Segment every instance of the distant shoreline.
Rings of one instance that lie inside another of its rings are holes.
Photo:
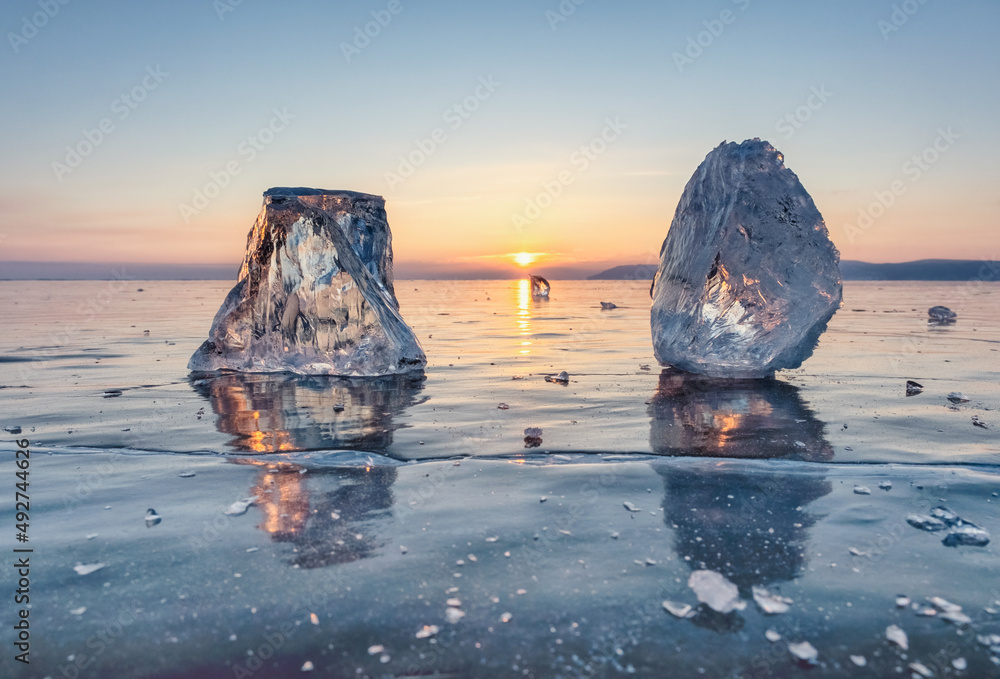
[[[168,280],[192,280],[235,281],[239,270],[239,264],[199,264],[189,265],[122,263],[12,262],[0,262],[0,281],[25,281],[124,280],[145,281]],[[991,282],[1000,281],[1000,262],[981,260],[954,260],[933,259],[899,263],[872,263],[850,260],[840,262],[844,281],[976,281]],[[540,267],[535,271],[553,280],[651,280],[657,269],[657,264],[621,265],[590,275],[581,274],[578,268],[566,271],[561,275],[558,267]],[[405,266],[397,266],[395,278],[402,280],[515,280],[525,275],[507,275],[502,271],[496,270],[473,276],[443,269],[439,275],[428,275],[426,267],[410,272]]]

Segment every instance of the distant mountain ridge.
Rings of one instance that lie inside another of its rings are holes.
[[[1000,281],[1000,262],[981,260],[960,260],[928,259],[901,263],[873,263],[851,260],[842,261],[840,266],[844,280],[871,281],[912,280],[917,281]],[[651,280],[658,269],[658,265],[643,264],[641,265],[620,265],[588,277],[587,280]]]

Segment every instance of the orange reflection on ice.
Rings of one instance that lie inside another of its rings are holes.
[[[516,303],[518,311],[517,318],[518,331],[520,336],[525,337],[530,336],[531,332],[530,324],[531,316],[531,285],[529,279],[523,279],[518,282],[518,286],[516,290]],[[531,341],[527,339],[523,339],[520,343],[521,348],[518,353],[522,355],[530,354]]]

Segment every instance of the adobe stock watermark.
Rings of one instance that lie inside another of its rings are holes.
[[[533,198],[525,199],[525,206],[522,211],[511,215],[513,225],[519,233],[539,218],[544,210],[551,206],[564,190],[575,182],[578,175],[584,172],[602,155],[608,150],[609,146],[619,138],[628,125],[617,118],[606,118],[604,129],[586,144],[581,146],[570,155],[569,161],[576,173],[569,169],[563,169],[553,178],[542,183],[542,191]]]
[[[887,42],[891,34],[898,31],[908,22],[911,17],[917,13],[922,6],[928,2],[928,0],[905,0],[901,3],[892,5],[892,11],[888,19],[879,19],[876,24],[885,42]]]
[[[21,30],[16,33],[12,31],[7,34],[8,39],[15,54],[19,52],[21,47],[25,45],[36,36],[41,29],[48,25],[49,21],[55,17],[60,11],[62,6],[69,4],[70,0],[39,0],[38,5],[40,11],[35,12],[29,16],[22,17]]]
[[[850,243],[854,243],[858,237],[870,230],[876,221],[884,215],[886,211],[896,203],[897,198],[905,194],[909,187],[903,179],[896,179],[890,183],[886,190],[873,192],[875,200],[866,207],[859,208],[857,218],[853,224],[847,223],[843,225],[844,232]],[[902,165],[902,172],[911,184],[917,182],[953,146],[960,136],[950,128],[938,128],[935,140],[920,153],[914,155]]]
[[[414,148],[404,155],[398,156],[398,164],[395,172],[387,171],[384,176],[390,191],[394,191],[397,187],[408,179],[433,156],[440,146],[448,140],[448,133],[444,127],[435,127],[427,137],[419,138],[414,141]],[[472,93],[445,110],[442,115],[443,122],[454,132],[459,130],[465,123],[481,106],[486,101],[491,98],[502,84],[490,76],[479,76],[479,83]]]
[[[70,174],[82,164],[84,159],[88,157],[117,129],[116,124],[125,120],[169,75],[158,66],[146,67],[146,74],[138,84],[112,101],[110,107],[111,112],[115,116],[102,118],[95,128],[81,130],[82,139],[74,145],[65,146],[66,154],[62,162],[53,160],[52,168],[57,180],[62,183],[66,175]]]
[[[236,8],[242,4],[243,0],[213,0],[213,6],[220,21],[224,21],[226,14],[235,11]]]
[[[389,26],[395,16],[399,15],[404,10],[401,0],[390,0],[384,9],[370,12],[373,20],[361,25],[355,26],[352,42],[340,42],[340,48],[348,64],[356,56],[360,55],[363,50]]]
[[[208,206],[212,200],[218,197],[225,188],[229,186],[233,179],[242,172],[246,164],[252,163],[263,150],[274,141],[278,134],[287,129],[289,123],[298,116],[288,113],[286,108],[278,109],[274,107],[270,121],[256,132],[248,136],[237,145],[236,152],[239,157],[228,161],[220,170],[208,172],[209,181],[199,188],[194,189],[190,204],[182,203],[177,206],[184,223],[190,223],[191,219],[201,214]]]
[[[545,11],[545,16],[549,24],[552,31],[556,31],[561,23],[567,21],[570,16],[573,15],[578,7],[586,2],[586,0],[562,0],[555,10],[550,9]]]
[[[739,15],[732,10],[726,9],[719,13],[718,18],[702,21],[702,25],[706,28],[693,36],[687,36],[687,44],[684,52],[673,52],[672,57],[679,73],[683,73],[684,67],[694,63],[725,31],[725,27],[734,23]],[[733,4],[737,5],[740,11],[744,11],[751,5],[751,0],[730,0]]]
[[[791,139],[799,128],[811,119],[814,113],[820,110],[834,94],[826,89],[824,84],[818,88],[814,86],[810,88],[810,94],[804,103],[778,120],[775,125],[775,130],[784,135],[785,139]]]

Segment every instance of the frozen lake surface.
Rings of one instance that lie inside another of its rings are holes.
[[[524,281],[397,281],[403,318],[414,328],[430,361],[424,377],[345,380],[276,375],[191,376],[185,367],[231,284],[227,282],[118,282],[0,282],[5,329],[0,339],[0,426],[22,428],[0,439],[0,452],[13,486],[15,438],[31,443],[31,667],[29,677],[143,677],[298,676],[407,676],[467,677],[692,676],[750,677],[890,675],[1000,676],[1000,595],[996,546],[945,546],[950,527],[924,531],[907,520],[942,508],[1000,537],[1000,284],[846,283],[844,307],[805,366],[765,382],[714,382],[660,369],[650,344],[648,281],[553,282],[552,299],[534,302]],[[687,580],[698,569],[719,573],[736,586],[743,607],[723,614],[700,602]],[[5,620],[0,675],[15,677],[12,620]],[[929,328],[925,311],[938,303],[958,311],[957,325]],[[791,601],[785,613],[769,614],[754,598],[754,587]],[[819,654],[811,670],[791,655],[806,640]],[[891,624],[906,632],[907,650],[885,638]],[[663,602],[692,606],[690,618],[666,612]],[[906,397],[906,379],[923,384],[922,394]],[[10,533],[15,522],[12,502],[1,511]],[[564,369],[571,377],[567,385],[544,381]],[[14,570],[6,568],[2,579],[12,596]]]

